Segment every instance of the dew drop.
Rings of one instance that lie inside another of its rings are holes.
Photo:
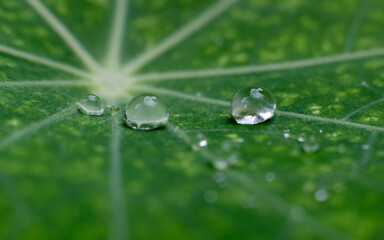
[[[323,188],[320,188],[322,189],[318,189],[315,193],[314,196],[316,200],[320,202],[324,202],[324,201],[328,200],[329,196],[329,194],[327,190]]]
[[[267,89],[259,87],[253,86],[249,86],[239,90],[234,97],[232,103],[232,115],[235,120],[238,124],[245,124],[250,125],[259,124],[264,122],[272,118],[274,114],[276,107],[276,102],[273,96]]]
[[[121,109],[117,106],[115,105],[111,107],[111,112],[112,116],[114,116],[118,115],[118,114],[120,110]]]
[[[303,141],[302,147],[303,151],[309,153],[313,153],[318,151],[320,147],[320,143],[317,140],[315,136],[310,136],[304,143]]]
[[[276,176],[275,177],[275,173],[271,172],[267,172],[265,175],[265,179],[269,182],[270,182],[274,181]]]
[[[193,140],[192,149],[195,151],[199,151],[200,149],[208,146],[208,141],[202,133],[198,133]]]
[[[168,121],[169,117],[169,113],[166,108],[164,104],[157,96],[151,95],[141,95],[132,99],[127,106],[125,110],[125,116],[126,124],[130,127],[134,129],[147,130],[152,130],[164,126]]]
[[[290,132],[290,131],[291,130],[288,129],[284,130],[284,131],[283,135],[285,139],[287,139],[291,137]]]
[[[370,149],[370,145],[368,144],[364,144],[361,146],[363,150],[369,150]]]
[[[85,114],[90,115],[99,116],[103,114],[104,110],[104,105],[100,98],[98,96],[90,94],[91,95],[86,96],[77,102],[77,106],[80,111]]]
[[[305,133],[301,133],[297,139],[297,141],[302,143],[306,141],[307,137]]]
[[[219,148],[215,149],[215,154],[216,158],[212,163],[214,168],[218,170],[224,170],[233,165],[237,163],[239,159],[239,153],[240,143],[235,141],[223,141],[222,143],[221,141]]]

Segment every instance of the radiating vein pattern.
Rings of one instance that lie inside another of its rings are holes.
[[[140,55],[135,59],[124,67],[123,71],[126,75],[134,72],[149,62],[153,60],[171,48],[178,44],[189,36],[203,27],[229,8],[235,3],[240,0],[218,0],[218,2],[209,8],[207,10],[177,31],[147,51]]]
[[[6,81],[0,82],[0,87],[35,87],[33,86],[40,87],[88,87],[92,86],[92,83],[90,82],[79,80],[43,80],[39,81]]]
[[[110,146],[109,180],[110,198],[110,210],[109,233],[109,240],[127,240],[128,235],[127,230],[128,225],[127,217],[126,202],[124,198],[122,176],[121,153],[121,133],[120,122],[118,116],[112,116],[111,123],[111,130],[112,130]]]
[[[26,0],[40,15],[63,39],[73,51],[88,68],[97,74],[99,72],[101,67],[99,65],[87,51],[84,47],[78,40],[63,24],[40,0]]]
[[[4,45],[0,44],[0,51],[9,55],[35,63],[50,67],[51,68],[60,70],[69,73],[73,74],[80,77],[87,78],[92,78],[92,75],[91,75],[87,72],[66,64],[64,63],[59,62],[43,57],[35,55],[34,54],[15,49]]]
[[[70,107],[50,116],[49,116],[42,120],[37,122],[32,123],[29,125],[19,130],[14,131],[12,134],[2,139],[0,143],[0,151],[2,151],[12,144],[36,132],[42,128],[50,125],[54,123],[54,122],[58,122],[63,120],[70,116],[71,114],[75,113],[76,109],[75,107]]]
[[[127,13],[128,4],[128,0],[115,0],[115,6],[113,22],[109,43],[107,51],[107,65],[110,70],[116,70],[119,68],[120,58],[122,43],[124,36],[125,21]]]
[[[261,65],[249,66],[235,67],[219,69],[189,70],[191,71],[181,71],[158,73],[138,75],[132,77],[132,81],[144,82],[145,81],[164,81],[174,79],[182,79],[197,78],[221,76],[247,74],[253,73],[270,72],[294,69],[317,66],[336,63],[340,63],[348,61],[352,61],[367,58],[378,57],[384,55],[384,48],[375,49],[350,53],[343,53],[341,54],[323,57],[306,59],[286,62],[265,64]]]

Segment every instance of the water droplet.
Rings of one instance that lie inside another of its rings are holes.
[[[243,202],[241,202],[242,207],[248,209],[252,208],[256,208],[256,207],[260,206],[260,205],[262,201],[260,197],[256,195],[252,195],[248,196]]]
[[[77,102],[77,106],[79,110],[85,114],[90,115],[99,116],[103,114],[104,110],[104,105],[100,98],[98,96],[90,94],[91,95],[86,96]]]
[[[193,140],[194,143],[192,145],[192,149],[196,151],[199,151],[201,148],[206,147],[208,146],[208,142],[204,135],[202,133],[198,133]]]
[[[129,103],[126,108],[125,113],[126,124],[130,127],[134,129],[146,130],[150,130],[158,128],[164,126],[168,121],[169,117],[169,113],[166,108],[162,101],[156,96],[152,95],[141,95],[132,99]]]
[[[290,132],[290,131],[291,130],[287,129],[282,131],[284,132],[283,135],[286,140],[287,139],[291,137]]]
[[[303,142],[302,147],[303,151],[309,153],[313,153],[318,151],[320,147],[320,143],[317,140],[315,136],[311,136],[306,140],[308,141]]]
[[[363,85],[361,86],[367,87],[371,86],[365,81],[364,80],[361,84]]]
[[[297,141],[302,143],[306,141],[307,137],[305,133],[301,133],[297,139]]]
[[[333,133],[332,136],[335,137],[337,136],[337,133]]]
[[[361,146],[363,150],[369,150],[370,149],[370,145],[368,144],[364,144]]]
[[[269,182],[271,182],[275,180],[275,173],[271,172],[267,172],[265,175],[265,179]]]
[[[233,99],[232,104],[232,115],[238,124],[245,124],[252,125],[262,123],[272,118],[274,114],[276,107],[276,102],[273,96],[267,89],[253,86],[249,86],[241,89],[237,92]]]
[[[320,128],[319,133],[323,133],[323,130],[321,129]]]
[[[324,202],[324,201],[328,200],[329,196],[329,194],[327,190],[323,188],[320,188],[322,189],[318,189],[315,193],[314,196],[316,200],[320,202]]]
[[[228,168],[230,166],[236,164],[239,158],[239,153],[238,151],[240,147],[240,143],[236,141],[225,141],[221,142],[220,147],[214,151],[215,153],[216,158],[213,162],[213,166],[218,170],[224,170]]]
[[[218,193],[214,190],[207,190],[204,195],[205,200],[209,203],[215,203],[218,199]]]
[[[117,106],[115,105],[111,107],[111,112],[112,116],[114,116],[118,115],[118,114],[120,110],[121,109]]]

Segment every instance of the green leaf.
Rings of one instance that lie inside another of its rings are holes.
[[[384,16],[382,0],[307,1],[303,0],[271,1],[243,0],[161,0],[157,1],[127,0],[104,1],[84,0],[1,0],[0,6],[0,236],[4,239],[232,239],[384,239],[382,203],[384,199],[383,131],[384,49],[382,44]],[[235,125],[230,116],[230,101],[238,89],[250,85],[264,86],[274,94],[279,108],[274,118],[266,123],[252,126]],[[163,98],[170,111],[170,123],[164,128],[153,131],[130,130],[124,123],[123,111],[117,116],[112,116],[110,106],[117,105],[123,110],[131,97],[143,93],[156,94]],[[96,93],[107,105],[105,113],[99,117],[85,115],[76,110],[76,101],[88,93]],[[309,136],[314,136],[320,149],[311,153],[303,151],[303,145],[308,144]],[[238,161],[223,171],[214,168],[215,164],[230,158]],[[207,147],[197,147],[200,140],[207,140]],[[296,140],[301,137],[308,139],[303,143]]]

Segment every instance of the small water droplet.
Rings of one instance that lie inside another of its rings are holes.
[[[156,96],[152,95],[141,95],[132,99],[129,103],[126,108],[125,113],[126,124],[130,127],[134,129],[147,130],[152,130],[164,126],[168,121],[169,117],[169,113],[166,108],[162,101]]]
[[[329,196],[329,194],[327,190],[323,188],[320,188],[322,189],[318,189],[315,193],[314,196],[316,200],[320,202],[324,202],[324,201],[328,200]]]
[[[90,94],[91,95],[86,96],[77,102],[77,106],[80,111],[85,114],[90,115],[99,116],[103,114],[104,110],[104,105],[102,101],[98,96]]]
[[[306,141],[307,137],[305,133],[301,133],[297,139],[297,141],[302,143]]]
[[[202,133],[198,133],[194,138],[193,140],[192,149],[196,151],[199,151],[201,148],[206,147],[208,146],[208,142],[204,135]]]
[[[321,129],[320,128],[319,133],[323,133],[323,130]]]
[[[214,190],[207,190],[204,195],[205,200],[209,203],[215,203],[218,199],[218,193]]]
[[[369,150],[370,149],[370,145],[368,144],[364,144],[361,146],[363,150]]]
[[[308,141],[303,142],[302,147],[303,151],[309,153],[313,153],[318,151],[320,147],[320,143],[317,140],[315,136],[311,136],[306,140]]]
[[[276,176],[275,177],[275,173],[271,172],[267,172],[265,175],[265,179],[269,182],[270,182],[274,181]]]
[[[254,86],[251,86],[240,89],[233,98],[232,105],[232,115],[235,120],[238,124],[245,124],[252,125],[262,123],[272,118],[274,114],[276,107],[276,102],[273,96],[267,89],[259,87]]]
[[[213,166],[218,170],[224,170],[228,168],[228,167],[237,163],[239,159],[239,153],[238,151],[240,147],[240,143],[236,141],[223,141],[222,143],[221,141],[219,148],[215,149],[215,154],[216,158],[213,162]]]
[[[121,109],[117,106],[115,105],[111,107],[111,112],[112,116],[114,116],[118,115],[118,114],[120,110]]]
[[[365,81],[364,80],[361,84],[363,85],[361,86],[367,87],[371,86]]]
[[[284,138],[287,139],[291,137],[290,130],[288,129],[283,130],[284,133],[283,134]]]
[[[337,133],[333,133],[332,136],[335,137],[337,136]]]

